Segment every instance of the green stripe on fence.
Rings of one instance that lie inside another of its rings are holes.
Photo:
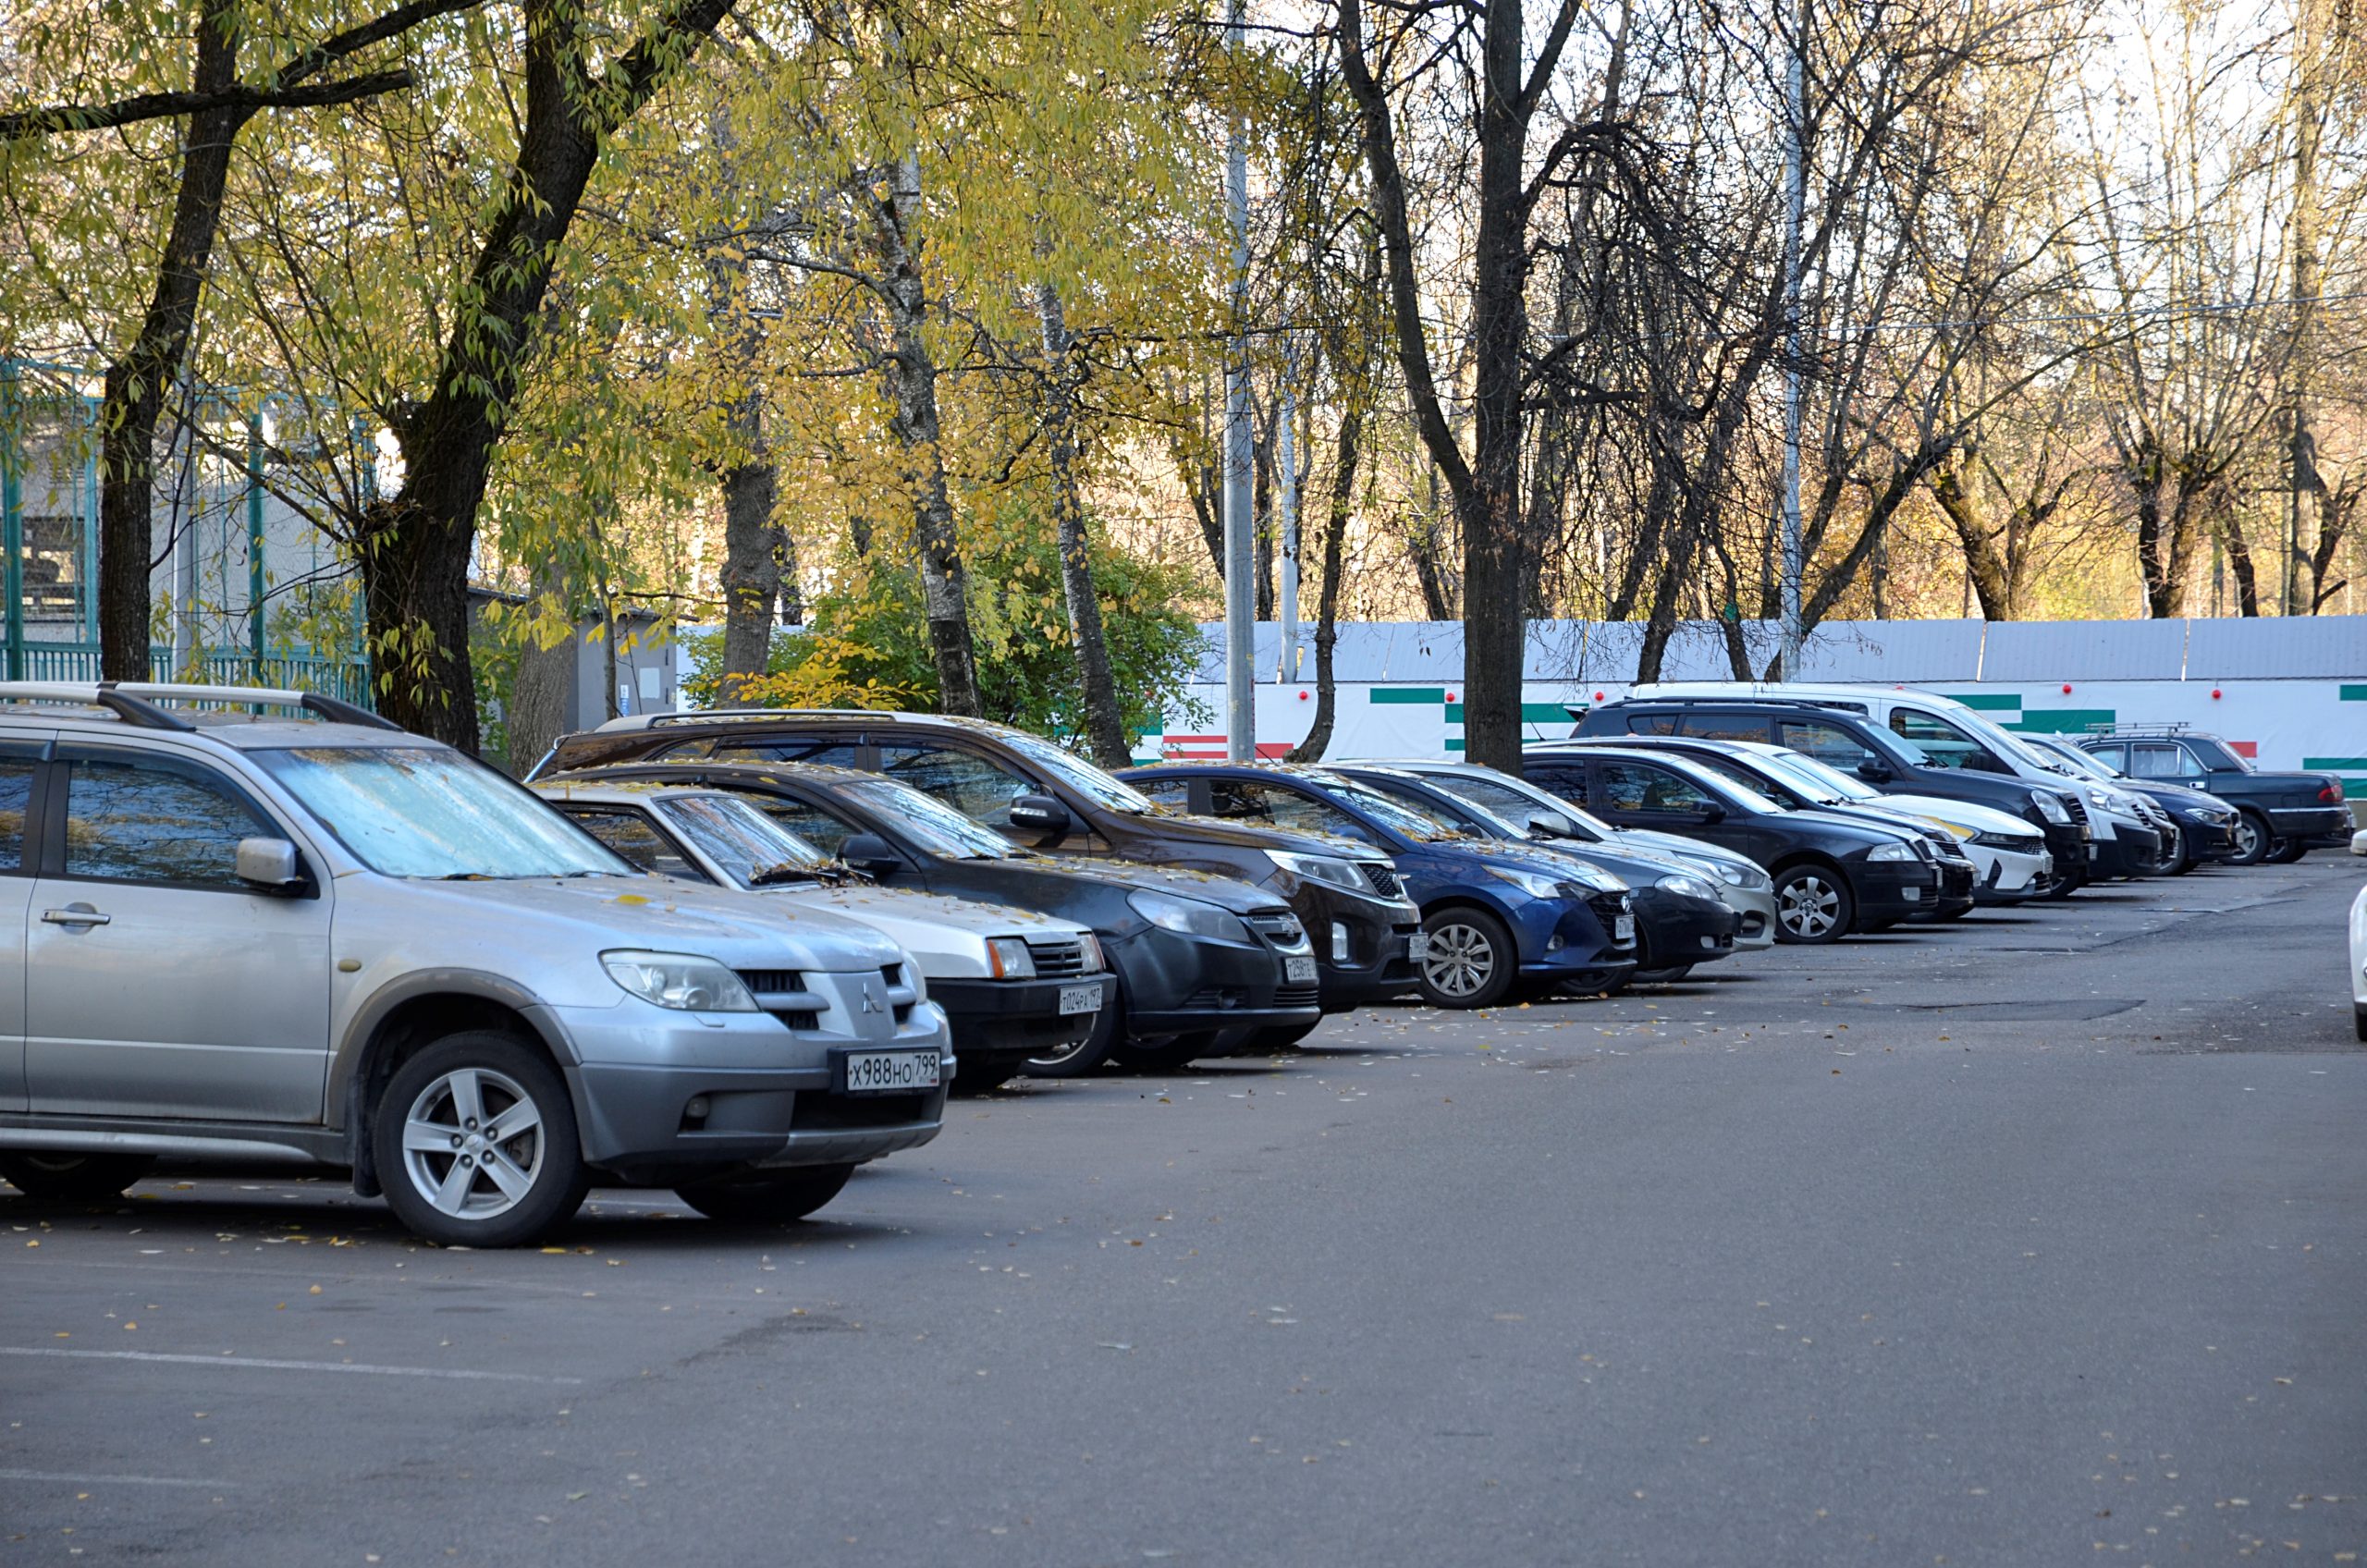
[[[2367,684],[2344,684],[2339,687],[2338,694],[2339,700],[2349,702],[2367,702]]]
[[[1527,724],[1564,723],[1573,722],[1564,705],[1557,703],[1523,703],[1521,706],[1521,722]],[[1445,704],[1445,720],[1449,723],[1465,723],[1466,704],[1459,702],[1450,702]]]
[[[2019,709],[2023,704],[2023,698],[2017,693],[1982,692],[1946,694],[1953,700],[1976,710],[1993,711],[2008,711]]]
[[[2083,733],[2091,726],[2111,726],[2116,722],[2116,711],[2109,709],[2073,708],[2054,710],[2024,710],[2019,720],[2005,728],[2038,733]]]
[[[2347,756],[2315,757],[2305,756],[2302,762],[2303,769],[2318,770],[2367,769],[2367,756]]]
[[[1377,704],[1443,704],[1445,700],[1445,689],[1441,686],[1391,689],[1376,688],[1370,693],[1370,702]]]

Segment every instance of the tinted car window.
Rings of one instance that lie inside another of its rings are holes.
[[[1786,719],[1781,725],[1781,743],[1846,771],[1875,754],[1844,729],[1833,725],[1813,721]]]
[[[1580,805],[1591,804],[1588,799],[1586,771],[1582,766],[1552,766],[1524,759],[1523,773],[1527,779],[1550,792]]]
[[[879,748],[879,771],[893,779],[939,800],[975,821],[1002,826],[1009,822],[1008,808],[1014,796],[1036,792],[1034,782],[979,753],[937,746],[901,744]]]
[[[856,829],[845,822],[803,801],[760,795],[750,800],[766,815],[829,857],[838,855],[846,839]]]
[[[283,836],[220,783],[198,772],[141,763],[84,759],[70,764],[65,875],[76,877],[244,889],[235,872],[236,846],[242,838]]]
[[[1981,743],[1942,717],[1915,709],[1903,707],[1892,711],[1889,727],[1894,732],[1919,745],[1938,766],[1994,769],[1996,765]]]
[[[34,765],[31,761],[0,760],[0,870],[16,870],[22,866],[27,812]]]
[[[1634,813],[1697,814],[1711,803],[1710,796],[1690,781],[1663,770],[1638,764],[1605,762],[1598,769],[1605,804],[1614,810]]]
[[[1177,778],[1142,780],[1135,787],[1144,794],[1158,803],[1177,811],[1188,811],[1188,780]]]
[[[1732,741],[1766,741],[1772,739],[1769,721],[1763,717],[1737,715],[1686,715],[1682,727],[1683,732],[1688,736]]]
[[[1210,781],[1211,810],[1216,816],[1290,830],[1334,834],[1366,841],[1372,836],[1348,813],[1284,786],[1260,781],[1218,779]]]
[[[639,812],[623,808],[561,807],[566,814],[609,848],[641,870],[690,880],[707,881],[712,879],[689,861]]]
[[[724,736],[711,741],[692,742],[663,753],[668,757],[705,757],[722,761],[790,762],[852,767],[856,765],[856,746],[852,741],[824,737],[787,737],[738,739]]]

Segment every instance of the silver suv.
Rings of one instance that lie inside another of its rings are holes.
[[[744,893],[691,888],[642,874],[516,784],[459,753],[317,694],[216,687],[0,683],[0,1171],[30,1195],[66,1198],[118,1194],[161,1157],[281,1158],[348,1169],[364,1196],[381,1192],[406,1226],[437,1243],[496,1246],[532,1241],[571,1215],[592,1180],[671,1187],[707,1215],[800,1219],[836,1196],[855,1165],[936,1137],[953,1064],[946,1023],[894,940],[828,911],[755,906]]]

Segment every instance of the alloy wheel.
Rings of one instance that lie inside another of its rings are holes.
[[[1490,984],[1501,961],[1489,934],[1468,924],[1451,921],[1436,925],[1429,931],[1428,953],[1424,961],[1424,974],[1431,987],[1445,997],[1461,998],[1478,995]]]
[[[1797,937],[1806,941],[1819,941],[1834,932],[1839,921],[1841,900],[1837,889],[1821,875],[1810,871],[1786,881],[1779,890],[1778,920]]]
[[[406,1117],[401,1144],[406,1174],[419,1194],[439,1213],[472,1221],[495,1219],[511,1209],[531,1193],[543,1168],[545,1149],[541,1112],[524,1087],[506,1073],[482,1067],[463,1067],[432,1079],[414,1098]]]

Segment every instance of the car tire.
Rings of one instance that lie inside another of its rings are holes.
[[[2085,883],[2086,878],[2080,870],[2058,868],[2051,873],[2037,896],[2042,901],[2057,901],[2067,898]]]
[[[575,1214],[589,1185],[571,1101],[558,1072],[540,1050],[509,1034],[471,1030],[444,1037],[399,1066],[373,1109],[372,1140],[380,1183],[396,1217],[411,1231],[437,1244],[493,1248],[521,1245],[546,1235]]]
[[[2362,1043],[2367,1043],[2367,1004],[2354,1003],[2354,1023],[2357,1038]]]
[[[1099,1012],[1095,1028],[1082,1042],[1040,1057],[1030,1058],[1020,1063],[1017,1071],[1030,1077],[1054,1079],[1078,1078],[1089,1075],[1109,1060],[1123,1040],[1127,1010],[1122,981],[1113,985]]]
[[[2263,859],[2265,864],[2287,864],[2298,863],[2308,853],[2309,845],[2301,839],[2289,838],[2276,840]]]
[[[155,1162],[151,1157],[132,1155],[18,1152],[0,1156],[0,1173],[27,1197],[54,1202],[102,1201],[118,1196],[148,1173]]]
[[[2250,808],[2239,809],[2238,820],[2233,828],[2233,851],[2226,861],[2229,864],[2246,866],[2260,864],[2265,859],[2274,844],[2274,836],[2264,816]]]
[[[1170,1036],[1161,1036],[1137,1041],[1130,1040],[1111,1049],[1110,1060],[1120,1068],[1138,1072],[1159,1072],[1179,1071],[1202,1057],[1220,1054],[1228,1030],[1203,1030]]]
[[[1423,920],[1429,953],[1417,967],[1417,986],[1425,1000],[1434,1007],[1466,1010],[1491,1006],[1503,998],[1517,979],[1518,952],[1504,924],[1485,911],[1457,905],[1436,912]]]
[[[1845,877],[1831,866],[1818,863],[1802,863],[1777,873],[1774,878],[1777,941],[1791,945],[1821,945],[1836,941],[1855,928],[1855,900]]]
[[[1690,973],[1695,965],[1689,962],[1648,969],[1637,969],[1627,977],[1628,981],[1637,984],[1674,984],[1683,981]]]
[[[835,1164],[749,1172],[677,1187],[676,1195],[702,1215],[719,1221],[754,1224],[785,1224],[803,1220],[839,1196],[856,1168],[852,1164]]]

